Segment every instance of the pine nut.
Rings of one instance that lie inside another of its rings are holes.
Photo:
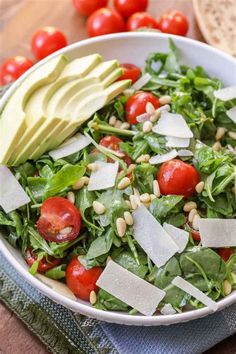
[[[91,163],[87,165],[87,167],[89,170],[94,172],[98,170],[98,166],[99,167],[97,163],[93,162],[95,163]]]
[[[155,200],[157,197],[155,194],[151,194],[150,197],[151,201]]]
[[[123,177],[125,178],[121,178],[123,179],[118,183],[117,188],[120,190],[124,189],[130,185],[131,183],[130,179],[127,177]]]
[[[117,232],[120,237],[123,237],[125,235],[126,231],[126,223],[124,219],[120,217],[120,219],[119,217],[116,221],[116,224]]]
[[[196,214],[197,214],[197,210],[196,209],[192,209],[189,213],[188,218],[188,220],[191,224],[193,221],[193,219]]]
[[[106,260],[106,266],[108,264],[111,259],[112,261],[112,259],[109,255]]]
[[[232,291],[232,287],[229,281],[228,280],[224,280],[223,285],[224,294],[225,296],[229,295]]]
[[[72,231],[72,227],[67,227],[65,228],[60,230],[59,234],[61,235],[65,235],[70,233]]]
[[[133,164],[129,165],[129,167],[127,169],[127,174],[128,174],[132,173],[136,166],[135,164]]]
[[[127,225],[132,226],[133,224],[133,218],[130,212],[126,211],[125,213],[124,211],[124,219]]]
[[[157,180],[154,180],[153,183],[153,194],[158,198],[160,197],[161,193],[160,194],[160,189],[159,184]]]
[[[73,205],[75,202],[75,194],[71,191],[67,193],[67,197],[68,201],[70,201]]]
[[[198,230],[199,230],[199,222],[200,218],[199,214],[195,214],[193,218],[192,225],[193,229]]]
[[[161,111],[156,111],[151,115],[150,120],[153,124],[154,123],[159,119],[161,115]]]
[[[122,124],[122,121],[118,120],[117,120],[115,124],[115,128],[120,128]]]
[[[132,209],[132,206],[130,201],[129,200],[125,200],[126,203],[129,209]]]
[[[151,122],[149,121],[145,121],[147,122],[144,122],[142,129],[144,133],[147,133],[151,131],[153,126]]]
[[[117,119],[115,116],[111,116],[109,120],[109,125],[114,126],[115,126]]]
[[[226,130],[224,127],[218,127],[217,130],[215,137],[216,140],[219,140],[223,138],[225,134]]]
[[[97,300],[97,296],[94,290],[93,289],[90,293],[89,299],[91,304],[94,305],[95,304]]]
[[[149,194],[147,193],[145,193],[140,196],[140,201],[144,203],[149,203],[151,199]]]
[[[196,209],[197,208],[197,204],[195,202],[191,201],[189,202],[188,202],[184,205],[183,209],[185,212],[189,212],[193,209]]]
[[[93,208],[96,214],[100,215],[104,214],[104,213],[106,210],[105,206],[101,203],[97,201],[93,201]]]
[[[82,188],[83,187],[85,186],[83,185],[88,185],[89,181],[89,177],[85,176],[81,177],[73,186],[73,189],[76,190],[78,190]]]
[[[204,187],[204,181],[202,181],[198,183],[195,187],[195,189],[197,193],[201,193],[203,191]]]
[[[147,102],[146,107],[146,113],[151,114],[153,114],[155,112],[155,108],[151,102]]]
[[[132,195],[130,195],[130,199],[131,207],[133,210],[137,209],[138,205],[136,201],[136,199],[137,201],[136,196]]]
[[[130,128],[130,124],[127,122],[125,122],[121,124],[120,129],[126,129],[126,130]]]
[[[229,132],[228,133],[229,137],[235,140],[236,140],[236,132],[231,131]]]
[[[213,144],[212,149],[217,152],[220,151],[221,147],[222,147],[220,143],[220,142],[217,141],[217,142]]]
[[[137,163],[148,162],[150,159],[150,155],[148,154],[144,154],[140,156],[139,156],[136,161]]]
[[[172,103],[171,102],[171,97],[168,95],[166,95],[161,97],[160,96],[159,101],[160,105],[164,105]]]

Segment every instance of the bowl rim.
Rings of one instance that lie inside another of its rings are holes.
[[[152,316],[130,315],[125,312],[123,313],[111,311],[105,311],[97,309],[85,304],[69,298],[58,293],[47,285],[29,273],[25,267],[16,259],[6,246],[7,241],[0,238],[0,250],[13,267],[18,271],[29,284],[54,301],[65,306],[73,311],[78,312],[89,317],[95,318],[99,320],[120,324],[133,325],[167,325],[184,322],[203,317],[213,313],[210,309],[206,307],[199,309],[171,315]],[[3,107],[8,99],[25,78],[29,75],[36,69],[51,59],[58,55],[67,53],[88,44],[98,43],[110,40],[132,38],[149,38],[167,40],[171,38],[177,43],[189,44],[207,50],[210,54],[220,56],[226,61],[230,62],[236,66],[236,59],[218,49],[193,39],[153,32],[143,32],[138,32],[120,33],[107,35],[86,39],[72,44],[52,54],[36,64],[24,74],[15,82],[12,85],[3,96],[0,101],[0,111]],[[236,302],[236,290],[232,293],[218,302],[218,311]]]

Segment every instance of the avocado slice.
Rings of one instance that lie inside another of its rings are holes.
[[[60,55],[37,68],[21,83],[9,99],[5,106],[0,108],[2,111],[0,122],[0,164],[7,164],[10,157],[18,141],[24,133],[26,126],[24,109],[27,101],[32,93],[43,85],[50,83],[56,80],[64,68],[68,61],[67,57],[63,55]]]
[[[28,143],[41,126],[44,124],[48,117],[45,114],[45,108],[52,95],[62,86],[67,82],[73,80],[80,78],[86,75],[103,59],[99,54],[94,54],[74,60],[67,64],[62,72],[55,82],[44,86],[37,90],[30,96],[25,108],[26,118],[26,128],[24,133],[18,142],[15,148],[9,161],[10,165],[12,161],[14,161],[15,157],[21,155],[21,153],[26,147]]]

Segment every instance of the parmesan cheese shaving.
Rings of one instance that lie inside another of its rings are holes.
[[[178,147],[182,148],[189,147],[190,141],[190,139],[188,138],[179,138],[170,136],[166,136],[167,143],[166,144],[167,147]]]
[[[98,166],[97,170],[92,172],[89,180],[88,189],[90,191],[106,189],[114,186],[115,184],[116,177],[118,172],[118,168],[119,166],[118,162],[112,163],[108,163],[100,161],[95,162]]]
[[[159,154],[154,156],[150,158],[149,163],[153,165],[160,164],[167,161],[171,160],[176,157],[178,156],[178,152],[174,149],[169,152],[161,155]]]
[[[193,155],[192,151],[185,149],[181,149],[179,150],[178,151],[178,156],[183,157],[188,157],[193,156]]]
[[[226,111],[227,116],[236,124],[236,107],[234,107]]]
[[[236,98],[236,86],[229,86],[231,87],[227,87],[217,90],[218,91],[214,91],[214,96],[218,99],[222,100],[223,101],[227,101]]]
[[[147,73],[145,74],[132,85],[131,88],[132,89],[137,90],[135,91],[139,90],[149,82],[151,78],[151,75]]]
[[[224,247],[236,247],[236,219],[208,219],[200,218],[199,221],[199,230],[200,232],[202,245],[205,247],[213,247],[217,248]]]
[[[170,224],[166,223],[164,223],[163,226],[164,230],[168,233],[174,242],[178,245],[179,249],[178,253],[182,253],[186,247],[189,239],[189,233],[186,231],[178,228]]]
[[[68,140],[57,148],[49,152],[49,155],[55,160],[68,156],[81,150],[88,146],[91,142],[89,138],[79,133],[73,137]]]
[[[162,111],[161,116],[157,123],[153,128],[152,130],[156,133],[162,135],[188,139],[193,137],[193,134],[182,115],[168,112],[166,111]]]

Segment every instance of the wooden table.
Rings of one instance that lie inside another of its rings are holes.
[[[6,58],[13,55],[24,55],[33,59],[30,49],[30,41],[32,34],[37,28],[47,25],[51,25],[59,27],[67,36],[69,43],[73,43],[86,37],[85,24],[85,19],[77,14],[72,5],[70,0],[0,0],[0,27],[1,31],[0,38],[0,45],[1,49],[0,58],[0,62]],[[22,354],[35,353],[46,354],[48,352],[43,345],[26,327],[13,313],[0,303],[0,353],[7,354]],[[151,0],[149,9],[151,13],[158,17],[163,11],[174,8],[183,11],[188,17],[191,24],[188,36],[202,41],[204,40],[199,30],[194,17],[191,0]],[[207,352],[209,354],[231,354],[236,353],[235,336],[224,341]]]

